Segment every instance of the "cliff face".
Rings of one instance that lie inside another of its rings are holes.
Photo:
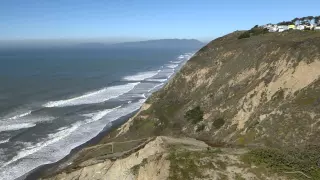
[[[165,87],[150,98],[147,103],[151,104],[149,109],[142,112],[136,117],[136,121],[144,121],[155,126],[153,133],[176,133],[207,140],[211,142],[223,142],[228,144],[245,145],[251,144],[271,146],[275,147],[304,146],[310,144],[318,144],[320,136],[320,51],[320,34],[311,32],[294,32],[274,33],[237,40],[239,33],[235,32],[211,42],[200,50]],[[186,118],[187,111],[198,106],[200,107],[200,115],[203,111],[203,120],[193,123]]]
[[[91,148],[84,149],[76,159],[75,163],[62,170],[58,174],[69,174],[82,171],[86,168],[103,163],[119,163],[123,166],[108,165],[112,170],[107,170],[108,179],[115,177],[119,179],[177,179],[234,179],[238,178],[251,179],[320,179],[320,169],[317,164],[320,159],[320,52],[320,32],[294,32],[272,33],[252,37],[245,39],[237,39],[241,32],[235,32],[215,40],[211,42],[197,52],[165,87],[151,96],[137,114],[126,123],[106,137],[98,145]],[[194,138],[198,141],[205,142],[206,146],[187,145],[180,139],[180,143],[173,148],[169,145],[175,143],[161,143],[152,154],[143,151],[149,144],[164,141],[159,135]],[[109,152],[103,147],[112,143],[118,143],[119,150]],[[212,156],[211,148],[221,151],[223,155]],[[134,159],[133,153],[137,153],[144,158]],[[130,173],[130,176],[120,176],[123,170]],[[85,161],[92,164],[84,166]],[[187,166],[193,168],[184,171]],[[134,144],[132,140],[139,141]]]

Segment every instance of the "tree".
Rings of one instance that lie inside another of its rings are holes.
[[[306,18],[309,22],[311,25],[311,21],[315,18],[312,16],[307,16]]]
[[[197,106],[194,108],[189,110],[185,113],[185,117],[189,122],[190,120],[192,124],[196,124],[201,121],[203,120],[203,112],[200,107],[201,106]]]
[[[245,33],[240,34],[240,37],[239,35],[238,39],[249,38],[250,36],[250,32],[248,31],[243,32]]]
[[[293,19],[292,22],[294,24],[298,24],[299,26],[300,22],[300,18],[297,17]]]
[[[305,23],[306,17],[301,17],[300,19],[300,23],[301,25],[305,25]]]
[[[320,24],[319,19],[320,21],[320,16],[315,16],[314,19],[315,24],[319,25]]]

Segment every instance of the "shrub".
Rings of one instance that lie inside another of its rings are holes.
[[[268,29],[259,27],[255,27],[251,29],[250,28],[249,33],[255,36],[257,35],[264,34],[268,33]]]
[[[255,26],[249,30],[247,31],[246,31],[239,36],[238,39],[249,38],[250,36],[254,36],[262,34],[265,34],[269,32],[267,28],[258,27],[258,25]]]
[[[277,172],[295,172],[299,171],[304,173],[305,175],[313,177],[310,179],[320,179],[320,168],[316,165],[320,158],[319,147],[317,146],[312,147],[308,146],[303,149],[286,149],[288,150],[280,149],[264,148],[254,149],[249,152],[250,153],[245,154],[242,158],[245,162],[249,162],[258,165],[262,165],[271,169]],[[302,175],[298,173],[299,174],[291,174],[294,175]],[[306,176],[303,176],[305,180]]]
[[[201,124],[197,126],[196,131],[197,132],[203,131],[205,127],[205,125],[203,124]]]
[[[185,115],[185,117],[189,122],[190,120],[192,124],[195,124],[203,120],[203,112],[200,107],[201,106],[196,106],[196,107],[192,109],[187,111]]]
[[[219,118],[217,119],[213,122],[213,126],[218,129],[222,127],[223,126],[225,122],[223,118]]]
[[[238,37],[238,39],[249,38],[250,37],[250,33],[247,31],[243,33]]]

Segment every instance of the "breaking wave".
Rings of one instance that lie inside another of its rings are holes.
[[[151,71],[138,73],[134,75],[124,77],[123,79],[129,81],[141,81],[152,77],[156,75],[161,71],[159,70],[157,71]]]
[[[63,100],[53,101],[47,103],[42,106],[46,107],[58,107],[73,106],[77,105],[90,104],[101,103],[110,99],[118,97],[132,90],[135,86],[139,84],[141,82],[136,82],[138,83],[130,83],[123,85],[113,86],[109,87],[93,92],[80,96],[73,98]]]
[[[14,120],[20,118],[21,118],[30,114],[31,114],[32,111],[29,111],[27,112],[13,116],[13,117],[8,118],[8,120]]]
[[[0,125],[0,132],[7,131],[11,131],[15,130],[24,129],[36,126],[36,124],[32,123],[20,123],[18,124],[9,124],[3,125],[5,124]]]

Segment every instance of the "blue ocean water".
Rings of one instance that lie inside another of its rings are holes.
[[[192,49],[166,49],[102,48],[95,49],[91,48],[45,48],[39,49],[25,48],[23,49],[0,49],[0,177],[5,180],[17,178],[44,164],[55,162],[68,154],[74,148],[93,138],[107,126],[111,126],[112,122],[137,110],[151,93],[162,87],[165,83],[192,55]]]

